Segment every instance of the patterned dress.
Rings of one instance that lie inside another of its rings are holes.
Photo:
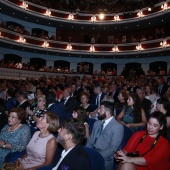
[[[32,126],[33,127],[36,129],[38,129],[36,126],[36,122],[34,120],[32,116],[28,115],[27,116],[26,122],[28,126]],[[36,106],[33,110],[34,115],[38,117],[38,118],[42,117],[47,110],[46,109],[46,108],[38,110],[37,110]]]
[[[11,149],[0,148],[0,169],[1,169],[5,159],[6,155],[11,152],[15,152],[19,151],[20,152],[25,150],[27,145],[31,138],[30,128],[26,125],[24,123],[21,127],[13,131],[8,132],[7,130],[8,130],[10,126],[8,125],[5,126],[0,133],[0,140],[2,140],[7,143],[10,143],[11,145]]]

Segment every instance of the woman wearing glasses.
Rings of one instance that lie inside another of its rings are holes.
[[[22,124],[25,120],[26,115],[24,110],[22,108],[18,107],[10,110],[10,113],[8,117],[8,124],[4,126],[4,127],[0,133],[0,169],[1,169],[5,158],[8,153],[13,152],[19,151],[20,152],[25,150],[26,146],[30,140],[31,139],[31,135],[30,130],[28,126],[24,124]]]
[[[114,155],[117,160],[121,162],[118,167],[118,170],[169,170],[170,168],[170,164],[169,160],[170,156],[170,146],[168,142],[165,137],[166,137],[166,119],[163,113],[159,111],[156,111],[151,114],[149,121],[148,119],[147,127],[147,131],[140,131],[135,133],[130,139],[125,147],[122,151],[119,151]]]

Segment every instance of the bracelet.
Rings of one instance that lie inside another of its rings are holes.
[[[5,141],[2,147],[2,148],[6,148],[6,144],[7,144]]]

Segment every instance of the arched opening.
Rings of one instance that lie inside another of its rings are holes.
[[[149,70],[155,72],[155,74],[162,74],[163,72],[167,73],[167,62],[159,61],[155,61],[157,62],[153,62],[149,64]]]
[[[32,31],[32,36],[37,37],[44,38],[45,40],[48,36],[48,31],[47,31],[43,29],[37,28],[33,28]]]
[[[134,78],[136,76],[144,75],[145,74],[142,68],[141,69],[141,64],[140,63],[132,62],[130,63],[125,64],[125,68],[123,68],[122,74],[126,79],[127,77]]]
[[[67,70],[66,69],[70,70],[70,62],[62,60],[58,60],[54,62],[54,67],[57,69]]]
[[[34,70],[39,70],[39,69],[44,67],[45,65],[46,67],[46,60],[39,58],[31,58],[30,61],[30,66],[32,66],[36,69]]]
[[[103,71],[108,74],[116,75],[117,73],[117,64],[113,63],[104,63],[102,64],[101,65],[101,71]]]
[[[93,74],[93,63],[87,62],[81,62],[77,64],[77,73],[84,74]]]
[[[4,54],[4,63],[7,64],[13,62],[15,64],[18,62],[22,62],[22,57],[19,56],[15,54]]]

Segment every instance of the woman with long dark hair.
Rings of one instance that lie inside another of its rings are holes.
[[[166,118],[163,113],[159,111],[156,111],[151,114],[149,121],[148,119],[147,127],[147,131],[140,131],[135,133],[130,139],[125,147],[114,155],[117,160],[121,162],[118,167],[118,170],[169,170],[170,168],[169,157],[170,159],[170,146],[167,140],[165,139],[166,135]]]
[[[128,127],[134,132],[141,128],[145,126],[147,121],[144,110],[143,111],[142,105],[140,99],[137,94],[133,93],[130,93],[127,102],[127,107],[121,111],[121,113],[117,116],[117,120],[124,125]]]

